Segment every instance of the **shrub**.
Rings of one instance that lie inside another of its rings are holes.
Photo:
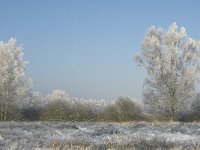
[[[72,107],[73,107],[73,110],[71,114],[72,119],[76,121],[95,121],[96,119],[97,114],[93,111],[92,107],[93,107],[89,102],[87,103],[78,102],[74,103]]]
[[[40,117],[42,109],[41,107],[26,107],[28,108],[24,108],[21,110],[22,118],[23,120],[32,121],[36,121],[40,119]]]
[[[41,119],[44,120],[50,120],[59,121],[68,120],[69,116],[70,115],[67,115],[69,110],[68,110],[69,108],[68,103],[60,100],[56,100],[56,101],[49,102],[44,108],[43,112],[42,110]]]
[[[104,111],[104,118],[105,120],[114,121],[127,121],[138,120],[142,120],[143,118],[142,110],[140,106],[133,101],[128,97],[119,97],[117,101],[116,101],[112,104],[106,107]]]
[[[119,113],[118,115],[119,112],[117,110],[115,105],[114,104],[110,104],[112,105],[107,106],[104,110],[101,116],[102,118],[102,120],[109,121],[119,121],[119,116],[118,118]]]
[[[138,120],[140,120],[142,115],[142,109],[133,101],[129,98],[127,97],[119,97],[117,101],[115,103],[118,113],[119,111],[119,116],[118,116],[120,121]]]
[[[13,105],[9,105],[8,109],[7,120],[5,121],[12,121],[10,120],[15,121],[20,121],[22,118],[22,114],[21,116],[20,110],[17,106]]]

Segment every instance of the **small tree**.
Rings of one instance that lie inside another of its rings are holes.
[[[188,38],[184,27],[178,28],[175,22],[174,24],[170,25],[168,31],[164,31],[160,28],[151,27],[146,34],[144,40],[142,44],[142,51],[140,55],[136,56],[136,61],[141,65],[147,70],[148,75],[145,80],[144,99],[144,103],[148,106],[159,111],[162,111],[172,117],[176,116],[176,113],[186,108],[187,102],[191,100],[195,95],[195,84],[197,83],[200,70],[199,61],[199,51],[198,53],[199,46],[199,42],[189,37]]]

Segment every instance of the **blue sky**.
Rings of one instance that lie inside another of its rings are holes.
[[[63,89],[68,91],[71,96],[87,98],[101,98],[109,100],[115,99],[119,96],[123,96],[127,95],[141,99],[143,82],[145,75],[144,70],[136,65],[133,58],[135,53],[139,52],[141,43],[147,29],[152,25],[166,29],[172,22],[176,22],[180,26],[187,28],[187,34],[195,39],[200,39],[200,21],[199,17],[200,13],[200,1],[196,0],[187,1],[175,0],[170,0],[166,1],[162,0],[137,0],[81,0],[54,0],[48,1],[34,0],[20,0],[16,1],[6,0],[0,1],[0,40],[6,41],[11,37],[16,38],[19,44],[24,44],[25,60],[30,61],[26,68],[26,76],[33,78],[33,90],[40,91],[45,94],[49,93],[54,89]]]

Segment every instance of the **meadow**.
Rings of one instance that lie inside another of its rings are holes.
[[[9,150],[51,150],[55,149],[60,150],[87,150],[107,150],[111,149],[138,150],[145,150],[143,149],[154,150],[158,149],[161,150],[175,149],[186,150],[196,150],[200,149],[200,123],[191,123],[169,122],[127,122],[121,123],[95,122],[0,122],[0,149]]]

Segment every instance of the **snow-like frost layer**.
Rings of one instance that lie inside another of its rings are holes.
[[[151,139],[155,137],[162,138],[166,139],[168,141],[186,145],[191,145],[196,143],[200,145],[200,124],[184,123],[177,123],[179,122],[171,123],[108,123],[93,123],[57,122],[0,122],[0,149],[28,149],[51,148],[52,144],[57,141],[61,141],[63,143],[86,144],[99,145],[111,143],[123,144],[133,142],[139,138]]]

